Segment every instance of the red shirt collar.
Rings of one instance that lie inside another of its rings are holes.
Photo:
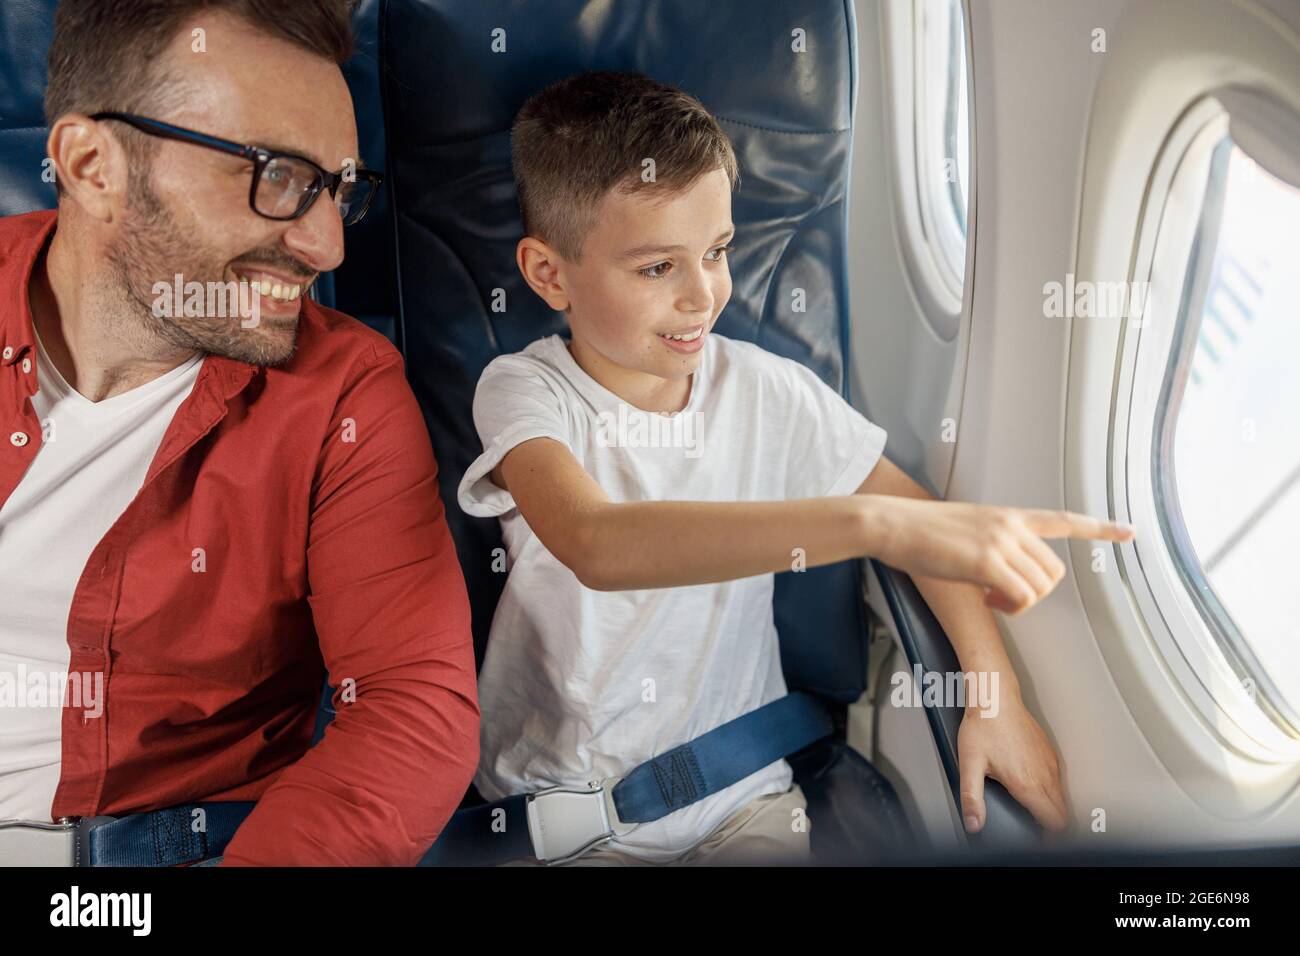
[[[29,298],[29,285],[34,266],[56,225],[57,213],[53,211],[40,211],[0,221],[0,340],[0,364],[12,366],[34,351],[34,331]]]

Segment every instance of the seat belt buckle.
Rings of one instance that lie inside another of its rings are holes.
[[[622,777],[589,782],[586,788],[559,786],[548,788],[526,795],[526,812],[530,837],[537,859],[547,865],[557,865],[576,859],[595,847],[608,843],[615,836],[629,832],[638,825],[624,822],[619,819],[613,799],[613,790]]]
[[[61,818],[58,822],[27,820],[0,820],[0,866],[67,867],[77,866],[78,842],[77,818]]]

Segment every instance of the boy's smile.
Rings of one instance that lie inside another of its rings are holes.
[[[697,325],[688,330],[678,331],[667,333],[658,333],[669,347],[682,354],[692,354],[700,351],[703,347],[706,329],[704,325]]]
[[[629,193],[614,189],[602,200],[578,261],[564,259],[552,248],[532,237],[522,240],[518,254],[524,274],[553,308],[566,310],[572,338],[569,349],[575,360],[593,379],[634,406],[650,411],[673,412],[683,409],[690,397],[691,379],[715,321],[731,296],[732,283],[725,256],[735,229],[731,222],[731,187],[726,173],[720,168],[703,175],[685,190],[668,192],[669,186]]]

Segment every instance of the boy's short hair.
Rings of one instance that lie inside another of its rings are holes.
[[[694,96],[635,72],[590,71],[552,83],[529,99],[517,114],[512,127],[512,163],[525,234],[541,238],[569,260],[578,260],[600,203],[612,189],[628,192],[662,189],[677,192],[690,187],[700,176],[722,168],[734,189],[740,177],[731,143],[715,119]],[[643,178],[647,158],[653,160],[653,179]]]

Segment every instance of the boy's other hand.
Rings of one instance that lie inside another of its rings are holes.
[[[884,529],[882,545],[873,552],[875,557],[910,574],[974,583],[986,589],[985,604],[1009,614],[1019,614],[1046,596],[1064,576],[1065,566],[1043,539],[1064,537],[1088,540],[1129,541],[1135,534],[1133,527],[1066,511],[989,506],[887,495],[873,495],[879,507],[877,517]]]
[[[1028,809],[1041,826],[1050,831],[1065,830],[1068,820],[1057,756],[1045,734],[1018,696],[1009,700],[1001,700],[993,717],[982,716],[977,708],[968,708],[958,731],[958,753],[962,818],[967,832],[979,832],[985,824],[984,780],[986,776],[1003,784],[1014,799]]]

